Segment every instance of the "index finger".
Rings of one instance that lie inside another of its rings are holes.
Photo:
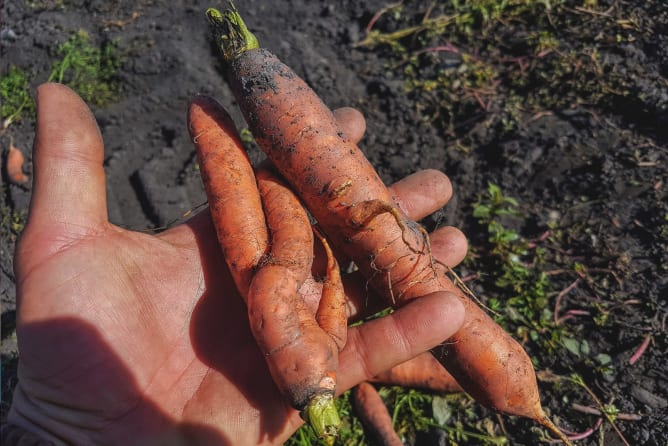
[[[392,314],[365,323],[359,326],[352,327],[348,333],[348,341],[344,349],[340,354],[340,372],[337,392],[342,392],[362,381],[366,380],[400,363],[408,360],[436,346],[452,336],[461,326],[464,320],[464,307],[455,295],[449,292],[436,292],[412,301]]]

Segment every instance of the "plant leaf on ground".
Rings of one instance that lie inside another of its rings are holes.
[[[5,129],[13,122],[19,121],[24,113],[33,115],[35,111],[35,104],[30,94],[29,87],[30,79],[28,74],[20,68],[10,64],[9,71],[0,78],[0,97],[1,103],[0,108],[0,112],[3,122],[2,128]]]
[[[522,215],[518,208],[519,204],[515,198],[504,195],[498,185],[489,182],[487,192],[479,196],[478,201],[474,204],[472,213],[487,234],[487,245],[475,247],[477,254],[476,258],[484,261],[472,260],[476,265],[476,269],[484,270],[485,274],[481,282],[488,294],[487,305],[497,314],[496,319],[508,330],[521,339],[529,338],[548,351],[554,351],[561,336],[561,331],[555,325],[549,303],[549,293],[553,290],[549,278],[545,272],[545,250],[533,246],[515,230],[509,227],[503,220],[508,218],[521,219]]]

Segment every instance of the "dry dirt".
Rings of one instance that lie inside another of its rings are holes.
[[[405,93],[406,74],[388,49],[354,46],[366,36],[365,28],[386,1],[341,0],[329,2],[239,0],[238,6],[262,43],[300,73],[330,107],[355,106],[367,116],[368,132],[361,146],[387,183],[423,168],[439,168],[450,176],[457,192],[452,203],[424,224],[459,226],[469,237],[475,256],[459,271],[463,276],[478,277],[469,283],[477,294],[497,293],[483,269],[489,243],[485,228],[471,215],[475,204],[490,182],[518,201],[521,217],[508,218],[504,224],[547,252],[544,270],[552,273],[547,305],[552,310],[557,293],[577,281],[561,299],[561,314],[576,310],[564,323],[571,339],[588,340],[586,353],[561,348],[547,355],[532,338],[524,340],[539,369],[566,375],[578,372],[601,399],[625,413],[640,415],[640,421],[616,421],[625,437],[634,445],[668,445],[668,361],[666,335],[668,283],[668,149],[666,142],[668,123],[668,12],[663,1],[643,2],[641,7],[623,1],[555,2],[551,31],[560,41],[562,52],[583,50],[587,42],[596,48],[602,78],[615,79],[617,91],[592,89],[591,101],[566,74],[559,90],[552,85],[545,90],[556,97],[549,107],[519,106],[512,125],[505,125],[509,101],[536,95],[542,82],[549,83],[550,55],[534,58],[528,49],[511,43],[530,32],[531,22],[521,21],[496,25],[512,42],[494,54],[472,39],[459,43],[480,61],[503,57],[531,72],[520,86],[511,75],[500,75],[490,84],[495,90],[481,90],[457,110],[435,107],[428,95]],[[125,58],[118,76],[123,89],[120,100],[93,110],[104,136],[110,221],[125,227],[146,231],[170,224],[205,200],[185,122],[187,100],[197,93],[212,94],[231,110],[240,127],[245,127],[222,77],[202,13],[211,2],[154,0],[112,1],[90,0],[52,2],[5,0],[1,7],[1,27],[13,31],[0,42],[0,74],[5,75],[12,64],[32,74],[32,87],[46,80],[58,45],[79,29],[86,29],[94,43],[116,40]],[[15,297],[12,255],[16,235],[4,225],[1,242],[2,348],[2,402],[5,411],[16,381]],[[570,403],[593,404],[581,389],[542,382],[546,406],[567,427],[580,433],[595,423],[596,417],[575,411]],[[10,185],[2,172],[2,214],[19,215],[28,208],[31,186]],[[11,126],[0,141],[7,148],[10,134],[17,146],[28,150],[32,145],[34,120],[28,117]],[[514,444],[532,444],[528,423],[510,422],[505,426]],[[597,433],[577,444],[623,444],[606,422]],[[438,54],[441,66],[459,68],[465,61],[451,50]],[[390,33],[403,22],[384,17],[376,28]],[[647,350],[632,366],[628,361],[646,337],[651,339]],[[594,359],[603,353],[611,359],[604,370]],[[422,61],[424,73],[435,67]],[[423,13],[429,2],[418,3]]]

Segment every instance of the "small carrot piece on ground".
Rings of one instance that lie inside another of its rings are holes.
[[[239,137],[233,121],[221,105],[211,98],[204,96],[198,96],[192,102],[189,109],[189,130],[196,148],[200,169],[208,200],[212,219],[221,248],[238,290],[245,301],[252,275],[260,260],[266,255],[269,244],[269,237],[260,196],[252,166]]]
[[[393,427],[392,419],[384,402],[375,388],[367,382],[362,382],[353,389],[353,400],[355,411],[362,422],[365,428],[378,443],[383,446],[403,446],[404,444]]]
[[[330,241],[356,264],[378,293],[394,305],[401,305],[411,299],[439,291],[449,291],[457,295],[466,308],[465,322],[458,332],[434,353],[465,390],[481,403],[502,412],[531,418],[565,438],[549,421],[541,406],[533,364],[522,347],[448,279],[432,257],[426,232],[394,205],[385,185],[359,148],[341,132],[332,113],[311,88],[288,67],[267,50],[261,49],[255,36],[249,32],[238,12],[230,2],[231,8],[222,13],[212,8],[206,11],[214,33],[219,42],[226,65],[227,79],[251,130],[261,148],[304,203]]]
[[[431,353],[427,352],[417,356],[386,371],[375,376],[369,381],[385,385],[395,385],[405,387],[427,390],[440,393],[452,393],[461,392],[462,388],[456,381],[453,376],[446,371],[439,361],[437,361]]]
[[[23,184],[29,181],[29,177],[23,172],[23,167],[25,159],[21,150],[14,146],[13,141],[10,141],[10,144],[6,159],[6,172],[10,181],[15,184]]]
[[[313,256],[313,235],[309,218],[299,200],[285,184],[267,170],[260,170],[257,174],[257,182],[265,209],[266,220],[270,230],[271,248],[267,259],[261,263],[251,282],[248,295],[248,307],[251,329],[265,358],[274,381],[294,407],[302,411],[302,415],[322,438],[337,435],[340,422],[334,402],[339,349],[333,337],[319,326],[300,294],[299,289],[311,272]]]

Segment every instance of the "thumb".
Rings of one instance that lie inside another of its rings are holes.
[[[46,231],[65,241],[85,235],[107,220],[105,177],[103,167],[104,150],[101,135],[93,116],[89,109],[76,93],[63,85],[51,83],[42,85],[37,89],[37,128],[33,151],[34,173],[34,186],[26,230]]]

